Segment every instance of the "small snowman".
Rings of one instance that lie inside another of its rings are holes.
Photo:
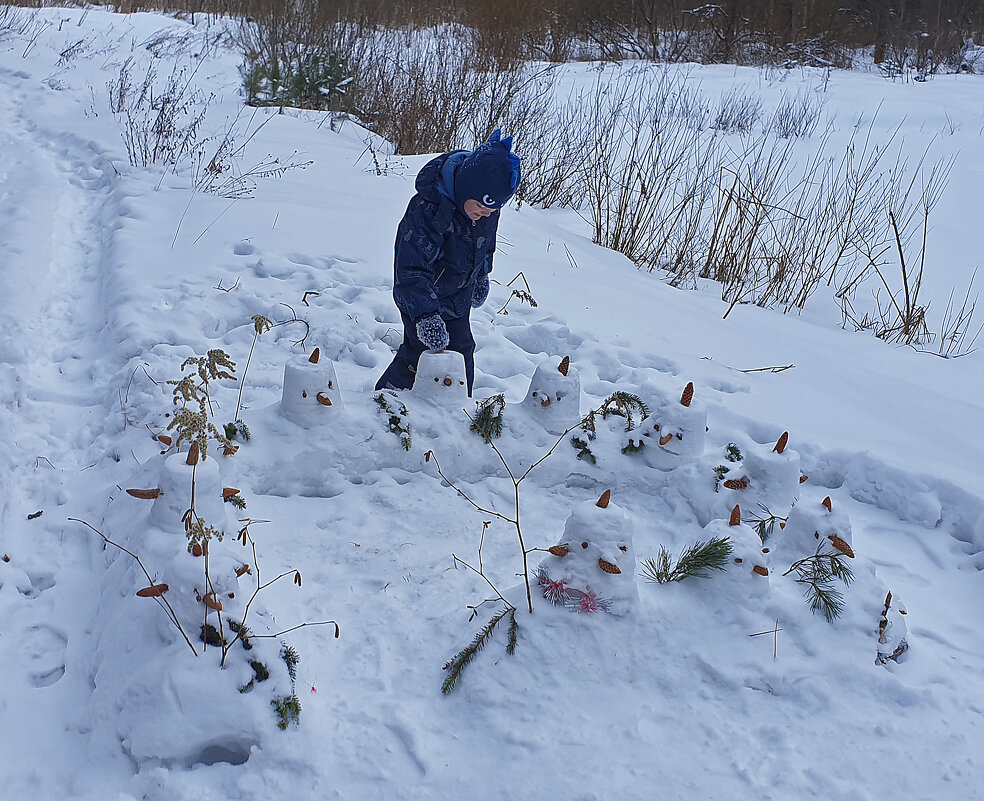
[[[703,454],[707,428],[706,424],[707,418],[706,410],[703,406],[694,404],[694,384],[689,382],[683,392],[679,403],[669,403],[657,408],[647,421],[643,430],[644,440],[643,456],[649,466],[665,471],[672,470],[684,461],[698,458]]]
[[[158,480],[154,502],[150,515],[150,522],[163,530],[169,530],[180,524],[191,504],[193,479],[194,487],[195,508],[199,517],[221,531],[227,530],[226,513],[228,507],[224,502],[222,481],[217,459],[212,457],[200,458],[200,447],[195,441],[187,453],[174,453],[165,458]]]
[[[579,374],[576,368],[572,367],[570,357],[565,355],[558,365],[554,360],[547,360],[538,365],[533,374],[527,394],[519,406],[527,411],[530,419],[535,420],[550,434],[560,435],[572,427],[577,425],[581,419],[580,403],[581,389]]]
[[[775,514],[782,515],[798,501],[802,479],[799,454],[788,446],[789,434],[785,431],[771,449],[766,446],[752,446],[744,449],[740,467],[728,474],[733,476],[722,481],[722,488],[725,493],[723,503],[730,504],[737,500],[747,509],[758,508],[766,509]]]
[[[725,574],[734,583],[740,587],[740,591],[750,597],[760,597],[767,592],[770,585],[768,561],[769,549],[764,547],[759,536],[753,528],[741,520],[741,508],[735,504],[728,520],[719,519],[710,522],[704,529],[709,538],[728,538],[732,546],[731,561]]]
[[[876,664],[886,665],[888,661],[897,661],[908,649],[906,615],[906,609],[892,593],[888,592],[885,600],[885,604],[878,627]]]
[[[298,356],[291,358],[285,365],[281,411],[288,420],[302,427],[307,428],[325,424],[341,407],[341,398],[333,365],[329,359],[322,360],[320,349],[316,347],[310,357]]]
[[[636,604],[635,558],[630,521],[623,510],[610,502],[612,490],[606,490],[597,502],[587,501],[577,507],[567,519],[562,540],[547,550],[551,553],[539,564],[536,574],[540,591],[548,601],[581,613],[603,611],[616,615],[626,614]]]
[[[793,507],[784,525],[774,535],[773,556],[778,566],[785,567],[799,560],[812,556],[819,551],[825,554],[840,554],[853,559],[855,555],[852,546],[852,530],[849,516],[839,509],[835,510],[828,495],[820,503],[802,500]]]
[[[428,399],[449,409],[459,410],[467,403],[468,399],[464,359],[463,354],[450,350],[426,351],[420,355],[413,387],[411,391],[414,396]]]

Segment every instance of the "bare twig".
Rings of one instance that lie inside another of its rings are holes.
[[[135,560],[149,581],[151,586],[157,586],[141,560],[137,555],[123,546],[110,539],[100,531],[84,520],[68,517],[69,521],[81,523],[90,529],[102,538],[105,544],[112,545],[128,555]],[[156,602],[164,609],[167,616],[181,634],[193,652],[197,656],[198,652],[185,632],[173,608],[164,594],[153,597]]]

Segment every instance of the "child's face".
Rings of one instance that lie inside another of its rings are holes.
[[[491,216],[496,210],[485,206],[473,199],[469,199],[463,204],[463,208],[466,214],[473,222],[485,217]]]

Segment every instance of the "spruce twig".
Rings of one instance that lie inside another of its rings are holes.
[[[505,617],[510,616],[509,633],[509,638],[506,650],[511,654],[515,651],[518,626],[515,616],[515,608],[510,607],[503,610],[491,618],[487,624],[477,633],[469,645],[460,651],[450,660],[443,667],[447,674],[442,685],[442,694],[448,694],[453,690],[462,672],[473,660],[477,654],[491,639],[495,629]]]
[[[471,421],[470,429],[482,436],[486,443],[490,443],[493,438],[497,438],[502,434],[503,418],[503,413],[506,403],[504,394],[498,394],[480,402],[476,402],[477,410],[475,416]]]

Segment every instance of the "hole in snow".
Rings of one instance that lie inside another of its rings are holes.
[[[230,740],[226,741],[218,740],[205,745],[198,753],[188,761],[188,767],[193,767],[200,764],[213,765],[220,763],[225,763],[233,765],[241,765],[246,763],[249,758],[251,745],[247,742]]]

